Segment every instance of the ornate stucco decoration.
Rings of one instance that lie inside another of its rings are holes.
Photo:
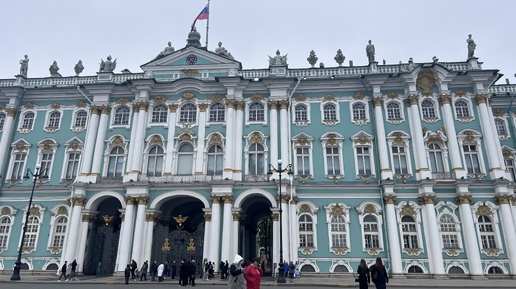
[[[361,136],[359,137],[355,140],[354,141],[355,143],[363,145],[363,144],[367,144],[371,143],[371,140],[365,136]]]
[[[250,140],[250,142],[253,143],[259,143],[263,144],[263,139],[261,134],[257,132],[255,132],[251,135]]]
[[[444,144],[444,142],[440,135],[437,133],[433,133],[435,134],[431,134],[428,138],[428,141],[426,142],[437,142],[442,144],[443,146]]]
[[[209,146],[215,144],[222,144],[222,136],[220,134],[217,133],[213,134],[210,138],[209,142]]]
[[[502,151],[503,157],[505,158],[509,158],[513,157],[513,152],[510,150],[506,149]]]
[[[407,96],[407,100],[406,100],[408,105],[410,106],[414,105],[418,105],[419,103],[419,96],[414,94]]]
[[[262,101],[264,99],[263,96],[259,95],[261,94],[255,93],[250,97],[250,99],[251,101],[256,102]]]
[[[150,142],[151,145],[161,145],[162,147],[163,143],[162,138],[158,135],[155,135],[151,137]]]
[[[387,194],[389,195],[385,195],[384,198],[385,203],[390,204],[394,204],[397,199],[397,196],[396,196],[392,194]]]
[[[487,104],[488,100],[488,95],[484,93],[479,93],[475,95],[475,99],[477,103],[477,105],[483,104]]]
[[[30,210],[30,215],[32,215],[40,217],[41,215],[41,213],[39,207],[31,207]]]
[[[159,95],[154,98],[154,103],[165,103],[167,99],[166,98],[166,97],[162,95]]]
[[[493,216],[494,213],[493,212],[490,207],[486,205],[479,206],[476,212],[476,216],[478,219],[478,217],[483,215],[488,216]]]
[[[118,104],[121,105],[125,105],[130,102],[129,101],[127,98],[123,97],[122,97],[116,100],[117,105]]]
[[[432,92],[431,88],[436,86],[436,79],[434,75],[432,70],[428,68],[425,68],[420,71],[416,80],[416,87],[423,90],[422,94],[427,96],[432,95],[433,92]]]
[[[176,104],[171,104],[167,107],[169,108],[169,112],[172,113],[176,113],[178,108],[178,105]]]
[[[182,70],[181,70],[183,74],[189,77],[193,77],[197,75],[198,74],[198,70],[194,69],[184,69]]]
[[[475,136],[474,138],[474,133],[470,131],[465,131],[467,132],[464,132],[465,137],[463,142],[466,143],[476,143]]]
[[[233,99],[226,99],[225,102],[225,104],[227,108],[232,108],[233,110],[237,102]]]
[[[403,207],[400,212],[400,216],[410,215],[412,216],[416,216],[416,213],[413,207],[407,204],[408,205],[403,206]]]
[[[300,146],[307,146],[311,143],[310,142],[306,137],[299,137],[301,138],[297,138],[294,142],[295,145]]]
[[[15,145],[15,150],[18,151],[24,151],[28,149],[26,145],[27,144],[21,143],[19,143]]]
[[[66,207],[64,206],[60,206],[57,211],[57,214],[62,215],[64,215],[68,214],[68,211]]]
[[[218,94],[213,95],[210,99],[211,103],[216,103],[223,102],[224,99],[222,95]]]
[[[192,136],[191,138],[190,134],[186,133],[182,133],[184,134],[180,135],[179,140],[180,142],[185,141],[190,141],[192,140]]]
[[[111,144],[112,147],[119,146],[123,146],[123,142],[124,144],[122,137],[118,136],[116,136],[112,139]]]
[[[335,255],[345,255],[347,254],[349,250],[346,248],[337,248],[339,249],[334,249],[333,252]]]
[[[1,215],[11,215],[11,211],[9,207],[3,207],[1,210]]]
[[[352,98],[355,100],[362,100],[366,97],[365,96],[363,93],[359,92],[358,92],[354,94]]]
[[[493,110],[493,115],[496,117],[503,117],[505,113],[504,112],[502,109],[496,108],[498,109]]]
[[[240,213],[236,212],[234,212],[233,211],[232,216],[233,221],[240,221]]]
[[[458,256],[460,252],[459,250],[451,249],[447,249],[449,250],[444,250],[445,253],[449,256]]]
[[[404,250],[408,255],[413,256],[417,256],[421,253],[421,249],[413,248],[415,249],[408,249]]]
[[[486,255],[489,256],[496,256],[496,257],[500,255],[501,251],[500,249],[490,249],[488,250],[483,250]]]
[[[195,99],[195,94],[188,92],[187,92],[183,94],[181,98],[182,101],[194,101]]]
[[[200,103],[199,105],[198,103],[199,111],[202,112],[206,112],[207,107],[208,109],[208,104],[204,103]]]
[[[399,96],[399,94],[395,92],[389,92],[387,95],[388,98],[391,99],[397,99]]]
[[[5,105],[4,104],[0,104],[0,110],[4,110],[5,109]]]
[[[365,213],[371,214],[376,212],[375,207],[373,205],[370,204],[366,205],[366,206],[363,211]]]
[[[451,98],[452,98],[451,94],[441,94],[439,97],[439,102],[441,106],[445,104],[451,104]]]
[[[31,102],[27,102],[26,104],[25,102],[24,108],[27,109],[34,109],[35,107],[35,105]]]
[[[381,97],[374,97],[373,99],[373,103],[375,107],[378,106],[382,106],[383,102],[383,98]]]
[[[326,95],[323,98],[323,100],[324,102],[329,101],[336,101],[336,97],[332,94],[330,93]]]
[[[455,93],[455,95],[459,97],[463,97],[467,95],[467,91],[463,90],[457,90]]]
[[[56,110],[61,108],[61,105],[59,103],[55,102],[53,103],[52,103],[50,107],[53,109],[57,109]]]
[[[334,134],[330,134],[326,137],[328,138],[327,143],[327,144],[332,145],[336,145],[337,143],[337,136]]]
[[[299,211],[302,213],[306,213],[311,212],[311,209],[309,205],[305,204],[304,204],[300,206]]]
[[[304,255],[310,255],[314,252],[313,249],[314,248],[308,248],[306,247],[300,252]]]
[[[53,147],[51,146],[55,145],[55,142],[51,140],[45,140],[42,145],[43,145],[43,151],[49,151],[53,149]]]
[[[296,96],[295,99],[297,102],[302,102],[306,101],[307,97],[301,94],[300,94]]]
[[[346,214],[342,207],[340,205],[336,205],[331,209],[330,216],[346,216]]]
[[[9,107],[5,108],[5,109],[7,116],[12,117],[14,117],[16,113],[17,109],[13,107]]]
[[[401,133],[397,133],[393,134],[394,138],[393,140],[393,144],[405,145],[406,144],[403,138],[402,137]]]
[[[76,107],[79,108],[84,108],[86,107],[86,103],[85,102],[81,100],[82,101],[78,101],[76,104]]]

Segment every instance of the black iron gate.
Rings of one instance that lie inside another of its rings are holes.
[[[98,214],[97,217],[93,222],[93,227],[88,231],[87,243],[85,251],[85,256],[83,273],[87,275],[95,275],[97,268],[100,262],[100,274],[113,274],[115,269],[120,231],[120,219],[116,215],[107,221],[100,218],[104,218]]]
[[[182,259],[195,260],[197,273],[200,274],[202,271],[202,264],[204,240],[204,227],[205,223],[203,222],[198,226],[196,231],[191,233],[185,230],[179,229],[175,229],[169,232],[169,227],[158,223],[154,229],[154,233],[152,255],[152,261],[157,261],[158,264],[168,262],[169,265],[174,261],[179,264]]]

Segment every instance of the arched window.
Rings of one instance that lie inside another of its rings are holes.
[[[422,115],[424,119],[433,119],[437,117],[435,107],[434,102],[428,99],[426,99],[422,101],[421,105]]]
[[[196,122],[197,111],[197,107],[192,103],[185,103],[181,108],[180,116],[180,120],[179,120],[181,123],[185,123]]]
[[[222,175],[223,171],[223,162],[224,154],[222,148],[218,145],[214,145],[209,148],[208,153],[208,160],[207,175],[211,176],[218,175]]]
[[[331,217],[331,236],[332,238],[331,243],[331,247],[334,248],[348,248],[347,244],[346,227],[346,223],[344,217],[341,215],[336,215]]]
[[[443,159],[442,150],[441,146],[437,143],[430,143],[428,146],[430,165],[432,172],[437,173],[443,173],[444,171],[444,164]]]
[[[455,103],[455,107],[456,117],[459,118],[466,118],[471,116],[468,103],[464,100],[457,100]]]
[[[26,112],[23,117],[22,125],[21,128],[24,129],[32,129],[34,123],[35,115],[33,112]]]
[[[372,248],[380,248],[379,235],[378,222],[375,216],[368,214],[363,219],[363,223],[365,248],[371,249]]]
[[[27,228],[25,236],[23,248],[35,248],[36,244],[37,237],[39,232],[39,217],[38,217],[34,215],[30,215],[28,219]]]
[[[54,229],[54,234],[52,243],[52,247],[58,248],[62,248],[63,246],[67,228],[67,221],[68,221],[66,216],[60,216],[55,220]]]
[[[214,103],[210,105],[210,117],[209,121],[212,122],[223,122],[225,119],[225,105],[222,103]]]
[[[308,121],[308,119],[307,106],[304,104],[297,104],[295,107],[295,121]]]
[[[124,105],[120,105],[115,109],[113,125],[128,125],[129,123],[130,109],[128,106]]]
[[[448,214],[443,214],[440,218],[439,223],[440,221],[440,228],[442,243],[444,249],[455,249],[459,248],[458,234],[456,225],[455,220],[452,215]]]
[[[403,242],[403,248],[408,249],[414,249],[419,248],[418,238],[417,225],[413,217],[412,216],[404,215],[401,220],[402,224]]]
[[[480,234],[481,241],[482,245],[482,249],[496,249],[497,247],[496,239],[495,234],[493,223],[491,219],[487,216],[486,215],[482,215],[478,217],[478,222]]]
[[[254,102],[249,105],[249,121],[264,121],[265,119],[264,105],[262,103],[258,102]]]
[[[153,146],[149,151],[147,165],[147,176],[150,177],[157,177],[162,176],[163,171],[164,155],[164,151],[162,147],[160,146]]]
[[[109,155],[108,168],[108,172],[107,177],[111,177],[112,178],[117,177],[121,177],[123,172],[123,167],[125,150],[121,147],[119,146],[115,146],[117,147],[112,148]]]
[[[497,132],[499,136],[506,136],[508,135],[506,125],[504,120],[499,118],[497,118],[494,120]]]
[[[250,145],[249,152],[249,165],[248,174],[251,175],[262,175],[265,173],[264,168],[264,158],[265,154],[263,145],[259,143],[254,143]]]
[[[339,265],[335,266],[335,267],[333,271],[334,272],[342,273],[349,272],[348,268],[346,266],[342,265]]]
[[[314,247],[314,238],[313,221],[311,216],[307,214],[302,214],[299,218],[299,233],[300,247],[306,247],[310,248]]]
[[[361,103],[356,103],[352,105],[353,111],[353,120],[365,120],[366,118],[366,111],[365,104]]]
[[[167,106],[163,104],[158,104],[153,107],[152,115],[152,119],[151,122],[154,123],[165,123],[167,122],[168,112]]]
[[[423,273],[423,271],[421,267],[417,266],[413,265],[415,266],[410,266],[407,271],[407,273]]]
[[[2,112],[0,112],[0,131],[3,131],[4,123],[5,125],[6,114]]]
[[[397,120],[401,119],[401,116],[400,105],[398,102],[392,101],[387,104],[387,119],[390,120]]]
[[[463,269],[461,267],[455,266],[453,266],[449,268],[448,273],[451,274],[463,274],[465,273]]]
[[[504,272],[500,267],[496,266],[493,266],[488,269],[488,274],[504,274]]]
[[[0,248],[5,249],[7,248],[8,241],[9,239],[11,224],[11,220],[9,217],[5,216],[0,219]]]
[[[86,127],[87,116],[88,116],[87,112],[84,110],[80,110],[76,112],[75,117],[74,127],[82,127],[82,128]]]
[[[480,166],[478,147],[476,144],[464,144],[463,146],[464,156],[468,173],[471,174],[479,174],[482,172]]]
[[[58,128],[59,126],[61,114],[59,111],[54,111],[49,114],[48,123],[47,127],[50,128]]]
[[[188,143],[184,143],[179,147],[178,152],[177,173],[179,175],[192,175],[193,171],[193,161],[194,149],[192,144]]]
[[[336,105],[332,103],[328,103],[323,106],[323,121],[333,121],[337,120]]]

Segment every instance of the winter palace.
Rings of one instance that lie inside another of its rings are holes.
[[[220,43],[213,52],[201,45],[199,32],[191,30],[184,48],[176,50],[170,45],[135,73],[125,70],[115,73],[116,59],[108,56],[94,76],[81,76],[82,63],[77,63],[75,76],[61,76],[56,61],[50,68],[50,77],[34,78],[27,77],[28,58],[20,60],[20,73],[11,79],[0,79],[0,271],[12,272],[21,245],[21,271],[56,271],[66,261],[77,260],[79,273],[94,275],[98,266],[103,274],[118,274],[134,259],[141,266],[145,260],[161,263],[190,259],[218,264],[240,254],[247,260],[260,256],[269,275],[280,261],[280,248],[285,261],[299,261],[302,274],[331,274],[356,271],[361,258],[371,265],[380,256],[392,276],[409,276],[485,278],[491,276],[516,276],[516,200],[514,192],[516,161],[516,84],[495,84],[502,76],[497,69],[485,68],[470,48],[465,61],[416,63],[411,61],[395,64],[377,63],[371,42],[367,47],[368,66],[346,65],[339,49],[333,66],[324,67],[312,50],[306,68],[289,68],[286,56],[277,51],[261,69],[245,69]]]

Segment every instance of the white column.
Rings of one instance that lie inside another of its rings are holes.
[[[226,128],[226,138],[225,149],[224,167],[223,176],[224,180],[225,178],[232,179],[233,177],[233,155],[238,153],[234,151],[234,144],[232,140],[234,139],[234,130],[235,114],[234,112],[235,100],[231,99],[227,99],[226,102],[227,111]]]
[[[5,108],[6,112],[6,116],[0,141],[0,155],[0,175],[4,175],[4,173],[3,169],[5,168],[5,163],[4,165],[5,160],[8,155],[8,150],[7,148],[11,138],[13,126],[13,120],[16,112],[16,108]],[[10,176],[7,178],[6,179],[10,178]]]
[[[77,258],[77,262],[79,265],[79,271],[77,272],[83,272],[85,252],[87,239],[87,235],[89,227],[90,221],[95,217],[91,214],[83,214],[82,217],[82,221],[80,225],[80,229],[79,246],[77,249],[78,254]]]
[[[195,175],[204,175],[204,157],[205,145],[206,123],[206,114],[207,104],[199,104],[199,109],[200,109],[198,125],[197,152],[195,167]]]
[[[75,259],[77,259],[77,247],[79,232],[80,225],[82,216],[81,215],[81,211],[85,201],[84,197],[75,197],[71,199],[73,205],[72,212],[71,221],[69,222],[68,239],[66,254],[65,261],[71,262]]]
[[[398,224],[396,220],[396,215],[394,203],[397,197],[393,195],[389,195],[384,197],[386,203],[385,207],[386,211],[387,227],[387,231],[389,242],[389,247],[391,263],[391,270],[392,274],[403,274],[402,262],[399,237],[398,230]]]
[[[212,216],[211,213],[211,209],[204,209],[205,229],[204,238],[203,257],[203,263],[205,258],[207,261],[211,261],[210,258],[210,251],[211,245],[207,245],[212,243],[211,242],[211,230],[212,224],[211,220]]]
[[[431,170],[429,170],[427,158],[426,149],[424,141],[418,104],[419,104],[419,99],[417,95],[412,95],[408,97],[408,101],[410,105],[410,110],[412,121],[414,128],[413,140],[414,139],[416,147],[416,157],[418,158],[419,170],[420,179],[432,178]]]
[[[290,260],[294,262],[298,260],[298,256],[297,252],[299,244],[298,226],[296,210],[296,204],[294,200],[292,200],[289,207],[289,215],[290,239],[289,237],[290,242],[289,246],[290,250],[290,256],[291,256]]]
[[[220,262],[219,255],[220,249],[220,198],[219,196],[212,196],[212,215],[211,238],[209,244],[211,244],[209,251],[209,261],[216,262],[214,267],[218,268]]]
[[[125,216],[122,225],[123,229],[120,236],[121,240],[120,245],[121,247],[119,251],[120,253],[118,265],[118,271],[124,271],[127,264],[129,264],[130,257],[129,255],[131,251],[131,245],[133,240],[132,236],[134,219],[134,201],[133,197],[126,196],[126,203]]]
[[[133,245],[131,257],[139,264],[143,264],[144,242],[145,235],[144,234],[145,217],[146,204],[148,200],[148,196],[142,196],[144,197],[135,198],[138,202],[134,235]]]
[[[512,217],[510,205],[511,199],[511,195],[504,195],[496,197],[499,203],[501,215],[501,221],[503,229],[503,233],[507,250],[508,257],[510,266],[510,274],[516,274],[516,231],[513,229],[515,228]]]
[[[437,225],[437,221],[434,204],[435,196],[424,196],[423,199],[425,202],[426,209],[425,211],[427,222],[428,234],[427,243],[431,248],[431,255],[433,267],[433,274],[443,275],[446,273],[444,267],[444,261],[443,261],[441,244],[440,235]]]
[[[102,158],[104,154],[104,149],[105,135],[107,127],[108,114],[110,110],[110,107],[104,104],[101,109],[101,114],[97,133],[95,145],[95,149],[93,157],[93,161],[91,173],[95,175],[100,175],[100,170],[102,162]]]
[[[239,253],[238,250],[239,241],[238,243],[239,233],[239,228],[240,214],[239,209],[234,209],[232,213],[232,231],[231,238],[232,236],[230,256],[233,259],[235,255]],[[231,259],[228,261],[231,262]]]
[[[269,149],[270,153],[270,161],[275,161],[279,159],[278,148],[279,150],[278,131],[278,118],[277,107],[278,103],[275,101],[269,101],[268,106],[269,104],[270,110],[270,145]],[[286,163],[289,160],[285,160]]]
[[[484,275],[481,260],[478,242],[477,241],[476,230],[470,205],[470,202],[472,198],[471,195],[461,195],[463,194],[457,196],[457,200],[459,201],[460,205],[459,210],[461,218],[461,224],[464,235],[465,247],[467,255],[469,261],[470,271],[472,275]],[[462,188],[458,187],[457,189],[460,194],[461,190],[467,191],[467,187]]]
[[[455,129],[454,120],[453,114],[451,106],[451,95],[447,94],[442,94],[439,98],[440,103],[442,107],[443,117],[448,144],[448,150],[451,158],[452,170],[454,171],[456,179],[460,179],[462,177],[466,177],[467,173],[463,166],[461,159],[459,145],[457,139],[457,134]]]
[[[491,179],[497,179],[505,176],[505,172],[502,171],[496,148],[495,140],[498,141],[498,138],[494,139],[493,137],[492,127],[490,123],[489,115],[486,103],[487,99],[487,95],[483,94],[477,94],[475,98],[477,102],[481,125],[484,137],[484,141],[486,145],[486,149],[488,157],[490,171],[490,175]]]
[[[278,209],[274,208],[275,209],[271,209],[272,213],[273,231],[273,237],[274,235],[272,247],[272,262],[277,264],[281,261],[283,261],[284,260],[280,260],[279,249],[279,214]],[[272,270],[277,273],[277,267]]]
[[[384,122],[382,107],[383,98],[380,96],[373,98],[375,116],[375,120],[376,136],[378,143],[378,152],[380,161],[381,173],[381,179],[393,178],[392,170],[390,169],[389,158],[388,154],[389,150],[387,143]]]
[[[236,152],[234,156],[234,180],[241,181],[242,179],[243,153],[243,109],[245,105],[243,101],[238,101],[236,104],[236,118],[235,122],[234,151]]]
[[[145,139],[145,131],[147,120],[147,111],[149,106],[148,102],[139,102],[139,111],[137,127],[136,132],[133,155],[129,157],[133,158],[132,162],[131,171],[133,173],[141,173],[142,169],[143,148]]]
[[[135,154],[135,146],[137,131],[138,126],[139,110],[139,105],[140,104],[137,103],[133,104],[133,116],[132,120],[131,131],[129,147],[128,156],[126,166],[126,172],[130,172],[132,168],[132,164],[133,160],[132,156]]]
[[[487,104],[488,105],[488,109],[487,109],[489,116],[489,122],[491,126],[491,131],[493,135],[493,139],[498,140],[499,140],[499,136],[494,121],[493,109],[492,111],[490,100]],[[499,162],[503,171],[506,171],[505,161],[504,159],[500,141],[495,141],[496,149],[497,154],[499,159]],[[510,180],[511,179],[507,176],[511,175],[508,172],[506,178]]]
[[[88,125],[86,132],[86,135],[84,147],[84,154],[82,160],[82,166],[80,172],[81,175],[87,176],[91,172],[91,168],[93,156],[96,140],[96,134],[98,129],[99,113],[99,106],[92,106],[90,109],[90,117]]]
[[[151,257],[153,238],[153,231],[154,227],[155,215],[154,213],[147,213],[145,217],[145,233],[146,231],[145,238],[144,251],[143,260],[145,261],[149,261],[149,264],[151,264]]]
[[[169,105],[168,126],[167,142],[165,160],[165,165],[164,176],[168,176],[172,175],[173,167],[172,169],[173,163],[173,159],[174,141],[176,122],[178,105],[176,104]]]
[[[288,100],[282,100],[280,103],[280,131],[281,155],[281,159],[285,161],[285,163],[289,164],[291,159],[290,157],[288,148],[290,142],[288,132],[288,127],[290,123],[288,119],[288,115],[287,111],[289,103]]]
[[[231,229],[233,224],[232,219],[232,214],[231,210],[232,204],[232,198],[233,197],[229,196],[222,197],[224,203],[223,208],[222,238],[221,253],[220,257],[222,261],[229,260],[233,259],[230,253],[231,237],[232,230]]]
[[[286,197],[284,193],[285,192],[282,192],[282,196],[283,200],[279,200],[282,202],[282,214],[281,212],[282,221],[281,219],[282,225],[282,231],[283,237],[282,235],[283,253],[283,259],[287,261],[287,262],[290,261],[290,249],[289,244],[290,242],[288,236],[289,236],[288,217],[288,207],[286,202],[285,201]],[[282,186],[283,188],[283,183]]]

